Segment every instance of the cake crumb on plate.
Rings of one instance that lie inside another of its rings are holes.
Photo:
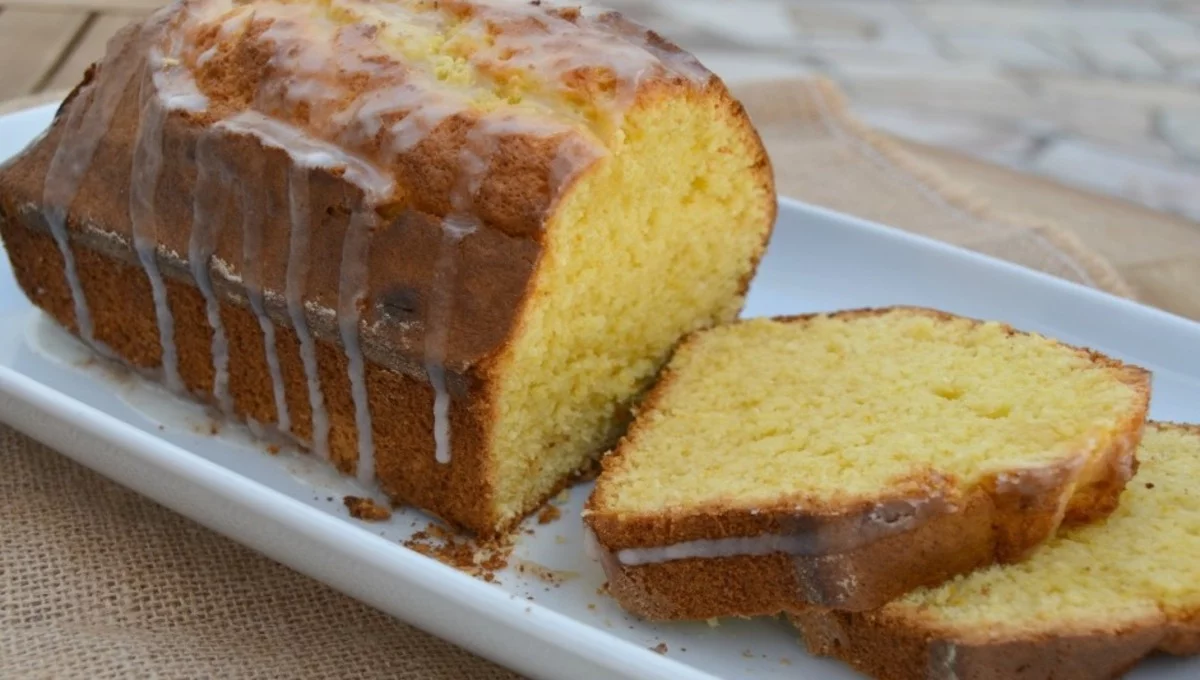
[[[343,502],[349,511],[350,515],[356,519],[373,522],[378,521],[385,521],[391,518],[392,514],[390,509],[376,503],[373,499],[348,495],[343,498]]]
[[[557,506],[547,504],[537,513],[537,521],[539,525],[547,524],[558,520],[561,516],[561,512]]]

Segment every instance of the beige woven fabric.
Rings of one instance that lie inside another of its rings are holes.
[[[511,674],[307,579],[101,478],[0,425],[0,616],[0,678],[472,678],[512,678]],[[1128,287],[1108,264],[1081,246],[1070,230],[1033,219],[999,213],[978,200],[971,187],[957,186],[931,165],[849,119],[837,91],[824,82],[758,84],[739,92],[772,151],[780,193],[968,246],[1080,282],[1128,295]]]

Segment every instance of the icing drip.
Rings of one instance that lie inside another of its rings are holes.
[[[354,405],[358,444],[357,477],[364,485],[374,481],[374,457],[373,436],[364,361],[360,343],[360,329],[361,305],[366,295],[368,267],[367,258],[372,231],[378,220],[370,206],[363,206],[353,213],[348,224],[343,247],[339,287],[337,319],[347,361]]]
[[[291,430],[290,418],[276,341],[275,325],[266,313],[261,278],[263,266],[262,241],[263,236],[265,200],[247,185],[242,191],[243,233],[243,283],[250,306],[256,317],[262,333],[265,356],[271,381],[276,410],[277,427],[283,434],[289,434]]]
[[[479,226],[478,220],[462,213],[448,216],[443,225],[444,232],[438,260],[435,267],[433,291],[427,325],[425,354],[426,358],[426,370],[435,393],[434,408],[434,425],[435,459],[439,464],[448,464],[451,460],[450,395],[447,389],[444,364],[447,348],[454,293],[454,284],[457,272],[457,259],[455,251],[463,238],[477,230]]]
[[[491,158],[497,153],[501,139],[508,135],[524,135],[548,137],[568,130],[562,124],[537,118],[508,114],[481,117],[468,135],[459,157],[460,173],[451,194],[452,211],[443,222],[443,237],[435,269],[432,294],[426,323],[425,366],[434,394],[434,428],[435,458],[439,464],[448,464],[452,459],[452,447],[449,411],[451,399],[446,383],[445,364],[448,348],[457,272],[457,251],[462,240],[483,226],[472,210],[474,200],[489,170]],[[551,164],[550,181],[555,193],[580,170],[582,159],[593,160],[596,156],[593,146],[567,134]]]
[[[205,301],[207,319],[212,331],[211,352],[214,371],[213,393],[219,407],[224,413],[233,414],[232,398],[229,390],[228,353],[228,341],[220,314],[219,303],[213,289],[209,265],[214,254],[217,235],[220,225],[213,213],[218,197],[215,190],[227,183],[222,182],[213,148],[215,137],[209,132],[198,139],[196,150],[197,174],[193,208],[193,224],[190,236],[188,259],[194,279]]]
[[[364,206],[352,216],[344,241],[338,297],[338,326],[347,359],[358,437],[358,477],[366,484],[374,478],[374,450],[365,376],[365,365],[359,338],[360,307],[367,290],[367,253],[375,217],[367,211],[393,190],[393,180],[371,164],[337,146],[311,137],[301,130],[253,111],[245,111],[221,122],[215,127],[255,137],[262,143],[288,152],[296,168],[289,180],[289,199],[293,232],[289,250],[286,297],[290,316],[301,343],[313,418],[313,447],[319,455],[328,456],[329,420],[319,381],[315,342],[308,327],[303,307],[303,285],[306,279],[309,235],[307,168],[339,169],[343,177],[364,192]],[[297,174],[303,175],[303,181],[297,181]]]
[[[285,151],[297,166],[304,168],[339,169],[346,181],[361,189],[371,202],[377,202],[392,193],[394,186],[394,180],[372,164],[338,146],[315,138],[288,123],[273,119],[257,112],[248,110],[220,122],[215,127],[239,134],[255,136],[262,144]]]
[[[932,644],[929,657],[930,661],[927,677],[931,680],[958,680],[957,666],[958,648],[954,642],[946,641],[939,641]]]
[[[92,99],[87,106],[77,106],[73,108],[64,126],[63,135],[50,162],[44,181],[43,194],[43,214],[64,261],[64,268],[72,299],[78,332],[85,343],[95,346],[93,323],[69,242],[67,223],[68,213],[102,139],[108,132],[122,95],[136,71],[129,69],[125,78],[114,78],[104,82],[106,86],[92,87]]]
[[[130,200],[130,217],[135,248],[140,262],[149,280],[158,324],[164,382],[171,391],[181,392],[184,388],[178,371],[176,346],[174,340],[174,321],[167,297],[165,282],[159,269],[156,254],[157,245],[156,236],[157,228],[154,202],[163,163],[163,130],[168,111],[167,102],[155,97],[156,85],[148,73],[142,84],[141,108],[131,173]]]
[[[622,549],[616,552],[617,560],[623,565],[638,566],[682,559],[706,559],[739,556],[756,556],[780,553],[800,558],[847,552],[885,537],[910,531],[926,523],[934,517],[951,511],[952,507],[940,494],[925,498],[899,499],[878,503],[868,511],[856,516],[832,518],[798,516],[788,522],[792,525],[786,531],[749,537],[692,540],[664,546]]]
[[[296,164],[291,170],[288,183],[289,191],[290,233],[288,262],[286,276],[285,298],[289,315],[300,346],[300,353],[305,372],[311,414],[313,450],[322,458],[329,458],[328,438],[329,434],[329,419],[320,382],[315,342],[312,335],[304,309],[303,296],[309,271],[310,211],[308,169]]]

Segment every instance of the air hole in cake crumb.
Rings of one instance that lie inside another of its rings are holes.
[[[1000,419],[1008,417],[1011,413],[1012,409],[1011,405],[1001,405],[978,410],[979,415],[985,418],[992,419]]]
[[[933,388],[933,393],[937,396],[948,400],[955,401],[961,399],[965,393],[965,389],[957,386],[949,385],[944,385]]]

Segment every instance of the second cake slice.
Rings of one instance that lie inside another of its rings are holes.
[[[743,322],[696,334],[679,349],[618,448],[608,458],[584,514],[608,578],[610,591],[626,609],[649,619],[695,619],[776,614],[813,605],[844,610],[869,610],[917,587],[934,584],[985,565],[1018,561],[1065,522],[1089,521],[1109,514],[1136,465],[1134,453],[1143,432],[1150,391],[1147,372],[1101,355],[1007,327],[918,308],[894,308]]]

